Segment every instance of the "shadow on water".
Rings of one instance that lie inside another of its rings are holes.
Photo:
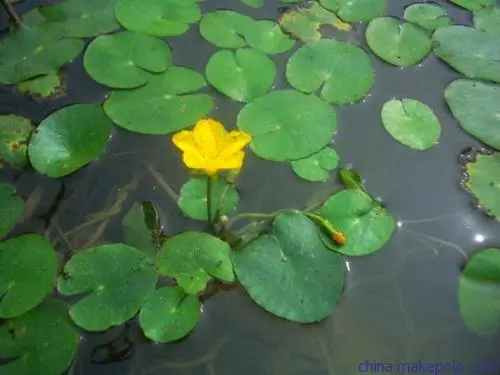
[[[433,56],[428,56],[420,65],[404,70],[388,66],[373,56],[377,79],[370,96],[364,102],[338,108],[339,128],[334,143],[342,164],[352,163],[365,179],[368,191],[382,199],[398,221],[398,230],[388,244],[376,255],[348,260],[348,286],[334,316],[319,324],[305,326],[281,320],[262,311],[240,289],[220,294],[206,302],[200,323],[189,337],[175,344],[154,344],[145,339],[134,321],[103,333],[83,336],[79,357],[69,372],[73,375],[127,374],[288,375],[353,375],[368,373],[365,362],[428,361],[498,361],[499,335],[483,338],[470,332],[461,321],[457,301],[458,271],[468,255],[481,248],[498,245],[500,241],[498,225],[475,208],[471,199],[460,187],[461,169],[459,155],[465,148],[482,146],[460,129],[446,107],[443,96],[444,87],[458,76]],[[188,176],[172,146],[170,136],[147,136],[130,133],[116,128],[105,155],[96,162],[62,180],[51,180],[28,170],[20,172],[4,166],[0,171],[0,180],[15,183],[20,195],[27,199],[24,223],[16,228],[13,235],[28,231],[44,232],[68,257],[74,250],[105,242],[116,242],[122,239],[120,219],[135,200],[154,200],[160,209],[165,231],[169,234],[196,228],[198,224],[184,218],[176,209],[176,195]],[[249,155],[239,183],[242,200],[239,211],[269,211],[286,207],[303,207],[311,195],[324,188],[298,179],[288,166],[264,161]],[[394,96],[418,99],[432,107],[442,122],[442,134],[438,145],[425,152],[413,151],[394,141],[383,128],[380,119],[380,110],[383,103]],[[0,113],[17,113],[38,122],[57,108],[74,103],[101,102],[107,92],[83,72],[81,57],[63,70],[68,95],[43,102],[20,96],[7,87],[0,88]],[[184,65],[201,72],[215,48],[201,38],[196,27],[192,27],[184,37],[167,39],[173,50],[174,65]],[[210,0],[202,4],[204,11],[230,7],[258,19],[277,18],[278,4],[268,0],[264,8],[252,9],[237,1]],[[227,100],[211,89],[205,89],[218,101],[213,116],[232,128],[241,105]],[[353,32],[346,35],[326,28],[323,34],[364,44],[364,27],[356,25]],[[470,14],[451,6],[445,1],[440,1],[457,24],[470,24]],[[290,52],[274,58],[283,73],[277,78],[276,88],[286,87],[283,69]],[[409,1],[390,1],[389,14],[400,17]],[[18,5],[21,12],[48,1],[27,0]],[[1,14],[0,30],[6,27],[6,17]]]

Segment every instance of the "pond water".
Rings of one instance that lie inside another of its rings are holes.
[[[377,80],[371,93],[363,102],[338,108],[339,124],[334,146],[344,165],[351,163],[365,179],[368,191],[383,200],[398,222],[398,230],[380,252],[362,258],[349,258],[346,290],[333,316],[318,325],[300,325],[274,317],[255,305],[241,288],[220,293],[205,303],[200,323],[192,334],[177,344],[156,344],[144,339],[135,323],[100,334],[86,335],[82,340],[79,357],[69,373],[76,375],[93,374],[319,375],[353,375],[382,372],[372,366],[390,362],[488,363],[499,362],[500,335],[483,338],[466,328],[459,313],[457,291],[459,272],[467,254],[500,244],[499,225],[477,209],[469,195],[460,188],[461,166],[459,156],[468,147],[482,147],[479,143],[462,131],[447,109],[443,95],[444,88],[459,76],[430,54],[421,64],[404,70],[390,66],[373,57]],[[12,235],[30,231],[44,232],[68,256],[73,250],[102,242],[119,242],[122,238],[120,219],[135,200],[153,200],[159,208],[165,231],[170,234],[195,228],[199,225],[182,216],[175,203],[176,195],[188,176],[171,141],[171,136],[149,136],[130,133],[116,128],[106,153],[97,161],[66,178],[53,181],[30,170],[20,172],[5,166],[0,169],[0,181],[14,183],[21,196],[28,199],[29,208],[25,222],[17,227]],[[239,184],[242,199],[238,210],[266,212],[281,208],[303,207],[311,196],[325,186],[305,182],[296,177],[289,166],[261,160],[249,154]],[[418,99],[433,108],[443,125],[439,144],[425,152],[414,151],[396,142],[383,128],[380,118],[381,104],[394,97]],[[10,88],[0,87],[0,113],[14,113],[38,122],[55,110],[68,104],[101,102],[107,94],[106,89],[91,80],[83,70],[81,56],[63,70],[68,94],[45,102],[14,94]],[[185,36],[167,39],[173,51],[173,63],[201,71],[216,48],[201,38],[194,25]],[[262,9],[253,9],[237,1],[210,0],[201,4],[204,12],[225,8],[234,9],[258,19],[277,19],[279,4],[268,0]],[[234,128],[236,115],[242,106],[207,88],[206,92],[216,98],[217,104],[211,116]],[[364,44],[364,26],[357,25],[348,33],[324,29],[324,35]],[[439,0],[456,24],[471,24],[470,14]],[[273,58],[280,68],[276,88],[287,87],[283,72],[284,63],[297,47]],[[400,17],[410,1],[389,0],[388,14]],[[16,7],[22,12],[49,1],[25,0]],[[8,19],[0,13],[0,29],[5,29]]]

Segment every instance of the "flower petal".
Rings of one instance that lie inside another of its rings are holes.
[[[218,158],[224,159],[231,158],[232,155],[241,151],[251,141],[252,137],[247,133],[239,131],[233,131],[232,131],[224,137],[224,143],[220,150],[218,154]]]
[[[200,153],[205,156],[206,159],[214,158],[226,133],[226,131],[222,124],[212,119],[202,119],[197,122],[194,129],[194,139]]]
[[[191,131],[184,130],[177,133],[172,137],[172,141],[176,147],[185,152],[198,152],[198,149],[196,143],[195,144],[194,133]]]

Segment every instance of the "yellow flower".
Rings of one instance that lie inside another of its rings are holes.
[[[198,121],[192,131],[183,130],[177,133],[173,136],[173,142],[183,153],[183,161],[186,166],[191,169],[201,170],[210,175],[214,175],[220,170],[225,170],[240,169],[243,163],[244,155],[243,149],[251,140],[251,136],[247,133],[235,130],[228,132],[224,129],[223,125],[212,119],[203,119]]]

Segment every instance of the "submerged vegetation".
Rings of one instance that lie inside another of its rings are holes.
[[[358,0],[280,1],[288,4],[277,20],[257,20],[226,8],[202,15],[200,0],[64,0],[56,4],[45,5],[20,15],[6,5],[13,22],[0,41],[0,82],[24,94],[48,101],[65,93],[64,66],[81,55],[86,73],[96,82],[110,90],[103,102],[71,104],[55,111],[37,124],[17,113],[0,114],[0,159],[16,168],[29,167],[52,180],[69,176],[97,160],[109,146],[114,126],[136,134],[171,135],[190,177],[178,192],[177,208],[189,219],[206,223],[205,230],[166,233],[155,202],[137,202],[122,216],[123,242],[86,242],[66,259],[59,255],[58,244],[36,232],[7,237],[27,208],[11,184],[0,183],[0,276],[0,350],[0,358],[9,360],[0,367],[0,374],[14,375],[61,374],[70,366],[78,350],[80,332],[103,331],[123,324],[137,316],[144,335],[155,342],[172,342],[187,336],[200,321],[202,304],[219,290],[240,284],[255,303],[275,316],[301,323],[319,322],[332,314],[344,291],[347,258],[377,253],[391,239],[398,225],[384,202],[371,196],[355,169],[341,165],[342,158],[331,145],[340,123],[335,108],[365,99],[376,81],[373,59],[379,59],[399,68],[417,65],[431,53],[464,76],[448,85],[443,97],[461,128],[492,149],[466,161],[464,186],[488,215],[500,220],[500,31],[500,9],[493,0],[449,0],[472,13],[474,27],[455,25],[442,6],[432,3],[416,3],[406,8],[400,19],[385,14],[386,0]],[[303,208],[286,208],[270,213],[251,212],[232,214],[240,200],[239,175],[244,172],[247,152],[265,160],[288,164],[297,177],[309,182],[329,184],[333,171],[338,171],[341,186],[320,201]],[[500,249],[488,248],[475,253],[463,268],[459,283],[458,301],[465,323],[473,330],[486,336],[500,329]],[[412,98],[393,98],[380,107],[380,119],[388,135],[414,153],[431,149],[441,138],[441,123],[431,106]],[[164,40],[185,34],[191,28],[198,28],[203,39],[218,49],[206,64],[204,73],[174,64],[176,54]],[[241,107],[231,131],[213,117],[214,99],[203,89],[208,85]],[[350,32],[353,23],[366,22],[366,49],[355,43],[322,37],[322,26],[330,25],[341,32]],[[294,49],[284,68],[277,67],[272,57]],[[274,89],[281,71],[290,87]],[[263,6],[265,0],[241,0],[254,9]]]

